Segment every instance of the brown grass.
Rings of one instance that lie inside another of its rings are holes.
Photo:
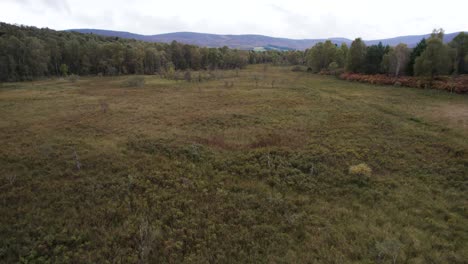
[[[1,84],[0,92],[0,262],[137,263],[142,255],[151,263],[217,262],[258,263],[373,263],[377,260],[387,261],[395,254],[402,263],[464,263],[467,219],[465,215],[468,154],[468,132],[465,121],[468,96],[436,91],[348,82],[304,72],[292,72],[289,68],[258,65],[239,71],[217,72],[217,78],[205,78],[201,83],[162,79],[157,76],[145,76],[145,87],[121,87],[129,76],[82,78],[74,83],[59,79],[34,82]],[[349,166],[365,162],[372,170],[372,177],[365,179],[349,174]],[[235,83],[234,87],[224,88],[224,81]]]

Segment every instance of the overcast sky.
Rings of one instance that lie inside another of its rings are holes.
[[[260,34],[278,37],[299,38],[320,38],[337,37],[375,39],[406,35],[430,33],[433,28],[444,28],[447,33],[468,30],[468,0],[391,0],[387,1],[369,0],[334,1],[330,0],[280,0],[231,0],[227,1],[217,0],[62,0],[0,0],[0,21],[42,27],[47,27],[58,30],[76,28],[92,28],[125,31],[142,34],[154,34],[183,31],[223,34]]]

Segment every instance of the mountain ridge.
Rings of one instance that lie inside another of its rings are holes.
[[[99,29],[69,29],[69,31],[113,37],[117,37],[135,39],[150,42],[156,42],[169,43],[175,40],[182,43],[208,47],[221,47],[226,46],[230,48],[234,48],[248,50],[259,48],[279,47],[278,50],[304,50],[313,46],[319,42],[330,40],[339,46],[343,43],[350,44],[353,40],[339,37],[328,38],[308,39],[293,39],[289,38],[273,37],[257,34],[243,34],[239,35],[231,34],[217,34],[193,32],[184,31],[150,35],[145,35],[122,31],[118,31]],[[374,45],[380,42],[384,45],[394,46],[400,43],[406,44],[410,47],[414,47],[422,38],[427,38],[432,34],[425,34],[421,35],[415,35],[399,36],[385,39],[367,40],[363,41],[368,45]],[[457,35],[463,31],[445,34],[444,41],[449,42]]]

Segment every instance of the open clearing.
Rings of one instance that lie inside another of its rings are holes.
[[[139,88],[126,88],[121,85],[128,77],[91,77],[72,82],[61,80],[0,84],[0,262],[117,263],[391,263],[396,256],[396,263],[465,263],[468,258],[467,182],[468,176],[468,96],[437,91],[363,84],[340,81],[334,78],[291,71],[286,67],[264,67],[260,65],[239,72],[231,71],[218,72],[219,79],[199,83],[167,80],[154,76],[145,76],[146,86]],[[370,177],[349,174],[348,167],[365,162],[373,171]]]

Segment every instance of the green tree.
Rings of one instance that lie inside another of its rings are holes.
[[[301,51],[288,51],[287,53],[286,51],[286,56],[287,60],[290,65],[302,65],[303,63],[303,52]]]
[[[363,42],[361,38],[356,38],[352,43],[350,48],[349,49],[347,59],[346,69],[351,72],[360,73],[364,72],[365,68],[366,50],[366,46],[364,42]]]
[[[20,71],[20,63],[21,53],[23,53],[24,48],[22,48],[23,44],[16,36],[9,36],[7,37],[1,37],[0,40],[0,81],[16,81],[21,80],[22,75]]]
[[[385,56],[382,63],[383,65],[382,69],[387,73],[391,74],[397,77],[403,72],[404,72],[408,64],[410,56],[410,52],[406,44],[401,43],[395,47],[390,49],[389,53]]]
[[[207,55],[207,65],[211,70],[216,69],[222,64],[222,56],[219,50],[217,49],[209,49],[209,51]]]
[[[427,42],[427,47],[423,53],[416,59],[415,64],[415,74],[419,76],[430,76],[432,80],[436,75],[444,75],[449,73],[452,65],[448,46],[443,43],[443,31],[434,31],[431,37]]]
[[[65,64],[61,64],[60,68],[60,72],[62,76],[67,76],[68,74],[68,66]]]
[[[318,72],[324,69],[327,69],[331,62],[336,61],[338,48],[329,39],[325,43],[321,42],[318,43],[307,52],[307,65],[311,68],[313,72]]]
[[[467,34],[463,32],[458,35],[451,41],[449,45],[454,49],[455,53],[455,59],[454,68],[456,73],[459,74],[467,74],[468,72],[468,34]]]
[[[161,55],[155,48],[151,47],[152,48],[145,49],[145,53],[143,62],[144,68],[144,73],[147,74],[153,74],[161,69]]]
[[[426,39],[423,38],[416,46],[411,52],[407,67],[407,74],[413,76],[414,74],[414,65],[417,57],[421,56],[421,55],[425,50],[427,46]]]
[[[199,48],[195,46],[191,46],[189,50],[190,52],[189,60],[190,64],[190,68],[194,70],[198,70],[201,68],[202,56]]]
[[[23,74],[26,79],[30,79],[43,76],[47,74],[48,64],[50,58],[48,53],[46,49],[43,41],[35,37],[26,37],[23,41],[24,45],[24,49],[22,55],[21,64],[20,64],[23,69]]]
[[[384,47],[380,41],[378,45],[374,45],[367,47],[366,55],[365,68],[365,72],[369,74],[376,74],[381,72],[381,68],[382,60],[384,55],[389,52],[389,47]]]
[[[348,52],[348,45],[347,47],[346,43],[342,43],[339,49],[337,50],[336,59],[335,61],[337,62],[339,68],[344,68],[346,64],[346,60]]]
[[[80,70],[80,59],[82,55],[82,48],[80,42],[75,38],[71,39],[73,40],[66,40],[63,54],[63,63],[67,64],[69,69],[69,73],[79,74]]]
[[[180,70],[184,70],[188,68],[188,66],[184,52],[183,46],[175,41],[173,41],[170,45],[170,52],[172,61],[175,67],[175,69]]]
[[[76,74],[105,74],[109,75],[124,74],[151,74],[174,66],[175,70],[204,69],[229,69],[242,68],[249,63],[274,63],[280,65],[290,63],[303,63],[304,53],[300,51],[282,52],[273,50],[264,52],[251,52],[226,48],[202,48],[192,45],[186,45],[175,42],[170,44],[160,43],[151,43],[128,39],[122,39],[114,37],[107,37],[91,34],[83,34],[75,32],[59,32],[48,29],[40,29],[33,27],[11,25],[0,22],[0,81],[20,81],[49,75]],[[66,65],[67,70],[60,69],[62,64]]]
[[[60,48],[56,39],[52,37],[48,37],[45,41],[46,48],[48,49],[50,56],[50,60],[48,63],[49,73],[56,75],[60,74],[59,70],[59,66],[62,58],[61,59],[62,56]]]

